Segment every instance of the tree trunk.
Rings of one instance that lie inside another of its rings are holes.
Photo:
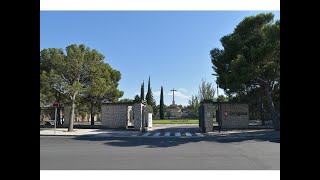
[[[262,121],[262,125],[265,125],[264,111],[262,96],[260,98],[260,120]]]
[[[57,109],[57,125],[60,124],[61,124],[61,120],[60,113],[61,112],[60,108],[61,110],[60,105]]]
[[[91,106],[91,115],[90,113],[91,119],[91,125],[94,125],[94,118],[93,107],[94,105],[92,101]]]
[[[58,104],[59,102],[59,107],[57,109],[57,123],[60,124],[61,124],[61,118],[60,114],[61,110],[61,93],[58,92],[57,98]]]
[[[268,86],[265,86],[264,88],[266,93],[267,99],[268,104],[270,109],[272,121],[274,126],[274,129],[278,131],[279,129],[280,131],[280,122],[277,116],[274,105],[272,98],[271,93]]]
[[[73,130],[74,115],[75,100],[75,95],[74,95],[71,100],[71,107],[70,116],[70,120],[68,130],[68,132],[72,132]]]

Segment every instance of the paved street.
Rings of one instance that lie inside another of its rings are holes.
[[[165,169],[169,170],[190,169],[200,170],[201,169],[224,170],[258,170],[280,169],[280,133],[268,130],[256,132],[238,132],[226,134],[210,134],[204,137],[190,138],[172,138],[163,136],[160,138],[147,138],[142,136],[132,137],[105,137],[92,135],[78,136],[63,136],[59,137],[49,136],[40,136],[40,170],[50,169],[61,170],[81,170],[86,169],[90,170],[127,169]],[[164,128],[163,131],[152,131],[153,134],[166,131]],[[192,132],[190,128],[182,132]]]
[[[200,133],[199,125],[197,124],[155,124],[148,132],[137,134],[139,135],[130,135],[133,136],[152,137],[202,137],[206,135],[202,133]]]

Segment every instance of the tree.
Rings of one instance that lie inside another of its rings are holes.
[[[91,125],[94,125],[94,117],[97,112],[95,109],[99,109],[97,108],[101,106],[101,101],[105,99],[106,99],[113,102],[117,101],[118,99],[119,98],[123,96],[123,91],[120,91],[117,89],[118,85],[119,80],[120,82],[121,77],[121,73],[118,71],[111,68],[109,64],[105,64],[105,63],[101,61],[98,61],[94,64],[93,64],[89,75],[86,83],[87,89],[82,97],[85,98],[86,101],[90,103],[90,109]],[[100,58],[102,61],[103,57],[100,53]],[[93,53],[97,53],[99,52],[93,51]],[[98,53],[95,57],[99,57]]]
[[[139,96],[140,95],[136,95],[134,98],[135,101],[140,101],[141,100]]]
[[[238,24],[232,33],[221,38],[221,42],[224,49],[222,50],[215,48],[210,51],[213,70],[217,73],[219,78],[217,84],[228,93],[242,93],[246,94],[255,89],[261,89],[266,97],[274,126],[275,130],[280,130],[280,121],[276,113],[274,103],[272,98],[272,94],[276,86],[280,86],[280,20],[273,22],[274,16],[272,13],[267,13],[247,17]]]
[[[226,97],[223,95],[219,95],[217,99],[217,102],[228,102],[228,97]]]
[[[156,103],[153,97],[152,91],[151,88],[150,80],[150,76],[149,75],[148,85],[148,89],[146,97],[146,100],[148,105],[152,106],[154,114],[156,111]]]
[[[140,100],[143,101],[144,101],[144,81],[141,86]]]
[[[166,114],[168,119],[172,118],[170,117],[172,116],[170,111],[166,111],[168,112]]]
[[[46,64],[43,69],[40,76],[41,82],[47,85],[47,87],[56,91],[68,97],[67,101],[71,103],[70,123],[67,131],[73,131],[74,114],[76,98],[82,97],[85,95],[95,97],[93,96],[101,97],[101,93],[107,100],[112,100],[116,99],[124,93],[116,90],[115,92],[116,87],[121,75],[118,71],[111,73],[106,71],[106,67],[110,66],[103,63],[104,56],[95,50],[91,50],[83,44],[79,45],[73,44],[66,47],[66,54],[64,54],[63,50],[54,48],[43,49],[40,53],[43,64]],[[111,83],[112,80],[115,85],[111,86],[107,82]],[[104,78],[110,78],[110,81],[109,81]]]
[[[164,111],[165,113],[164,106],[163,91],[163,87],[161,86],[160,101],[160,119],[164,119]]]
[[[189,105],[188,108],[190,108],[192,113],[195,118],[198,118],[198,114],[199,110],[200,102],[198,98],[198,96],[193,96],[192,94],[191,100],[188,101]]]
[[[215,91],[212,85],[212,83],[206,82],[206,81],[202,79],[201,85],[199,87],[198,97],[200,101],[207,100],[213,100],[214,98]]]
[[[50,84],[47,84],[50,82],[44,81],[42,80],[44,79],[40,79],[40,107],[52,106],[52,102],[54,101],[58,101],[60,105],[57,109],[57,123],[60,124],[61,117],[60,116],[60,111],[61,107],[63,107],[66,98],[64,94],[62,94],[58,91],[52,88],[50,88]],[[53,67],[54,69],[54,62],[46,60],[50,55],[53,56],[51,59],[56,59],[61,58],[60,53],[64,51],[61,49],[56,49],[50,48],[52,49],[48,49],[41,54],[40,55],[40,73],[41,75],[43,71],[50,72]]]
[[[133,99],[125,98],[123,99],[121,99],[120,102],[133,102],[134,100]]]
[[[198,94],[196,95],[192,95],[191,100],[188,101],[189,104],[187,108],[191,109],[192,112],[195,118],[198,118],[199,109],[200,105],[200,102],[204,100],[214,100],[214,97],[215,91],[212,85],[212,83],[206,82],[206,81],[202,79],[201,83],[199,86]]]

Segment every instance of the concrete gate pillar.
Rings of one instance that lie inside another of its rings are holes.
[[[141,128],[142,114],[143,104],[140,102],[135,102],[134,105],[133,110],[134,108],[133,112],[134,110],[134,129],[136,130],[140,130]]]
[[[205,127],[205,132],[212,132],[213,130],[213,102],[210,100],[205,100],[204,102],[203,100],[204,115],[204,119],[203,123],[204,122],[203,126]]]

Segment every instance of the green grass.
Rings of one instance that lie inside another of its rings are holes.
[[[198,124],[199,122],[199,120],[195,119],[176,119],[168,120],[170,119],[166,119],[162,120],[153,120],[153,124]]]
[[[167,119],[163,119],[165,120],[153,120],[153,124],[199,124],[199,120],[195,119],[171,119],[173,120]],[[213,122],[215,125],[216,123],[216,121],[214,117]]]

